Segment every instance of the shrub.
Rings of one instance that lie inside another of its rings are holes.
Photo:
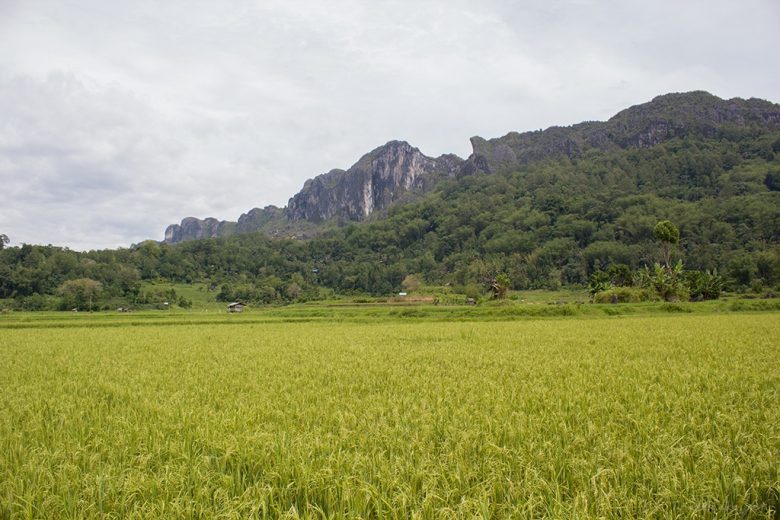
[[[594,298],[598,294],[611,289],[612,285],[611,278],[608,273],[599,270],[595,272],[590,276],[588,284],[588,291]]]
[[[654,264],[653,269],[646,268],[640,272],[638,277],[639,285],[645,288],[655,290],[660,297],[667,301],[678,301],[688,299],[690,293],[685,283],[683,273],[682,262],[678,261],[674,266],[670,266]]]
[[[690,293],[690,299],[694,301],[709,300],[713,300],[719,298],[723,289],[724,283],[722,277],[719,276],[716,271],[711,272],[707,271],[703,272],[699,271],[689,271],[685,273],[685,277]]]
[[[677,313],[691,313],[692,311],[691,309],[682,305],[678,303],[666,303],[660,308],[666,312]]]
[[[465,285],[454,288],[456,292],[464,295],[468,298],[472,298],[476,300],[480,299],[484,293],[483,289],[479,286],[473,283]]]
[[[594,303],[634,303],[652,301],[657,301],[659,298],[655,292],[646,288],[622,287],[617,287],[601,292],[594,296]]]

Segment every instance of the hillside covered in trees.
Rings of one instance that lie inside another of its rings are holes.
[[[662,260],[653,230],[659,220],[669,220],[678,225],[681,239],[672,256],[690,270],[717,271],[729,290],[776,290],[780,284],[780,106],[759,100],[723,101],[703,93],[659,97],[651,103],[622,112],[606,123],[590,123],[474,142],[475,153],[458,168],[396,198],[361,221],[335,219],[316,224],[307,239],[278,238],[259,231],[171,244],[148,241],[126,249],[77,252],[54,246],[24,245],[0,250],[0,299],[17,308],[67,308],[91,293],[90,307],[143,304],[140,281],[160,279],[175,282],[206,282],[223,298],[265,303],[315,299],[335,293],[389,294],[398,291],[409,274],[428,284],[451,284],[470,292],[498,273],[506,275],[513,289],[585,286],[594,273],[616,265],[637,269]],[[91,290],[76,286],[93,283]]]

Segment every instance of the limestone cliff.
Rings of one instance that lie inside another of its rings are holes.
[[[436,159],[428,157],[407,143],[400,141],[392,141],[366,154],[348,170],[334,170],[306,181],[301,191],[290,199],[287,209],[288,218],[292,220],[324,221],[336,217],[351,220],[363,220],[377,210],[386,208],[409,190],[422,190],[431,184],[438,175],[453,175],[459,171],[462,160],[453,155],[443,156]]]
[[[182,220],[180,224],[175,224],[168,226],[165,232],[165,242],[170,243],[176,243],[181,241],[226,236],[234,233],[235,223],[224,221],[220,221],[214,218],[198,219],[194,217],[187,217]]]
[[[724,133],[753,126],[776,128],[780,127],[780,105],[756,98],[724,100],[706,92],[694,92],[666,94],[655,98],[650,102],[631,107],[620,112],[605,122],[586,122],[568,127],[551,127],[546,130],[522,133],[512,132],[503,137],[487,140],[474,136],[471,141],[474,152],[463,166],[464,173],[493,172],[515,169],[532,162],[548,159],[576,158],[589,150],[608,151],[628,147],[648,148],[674,138],[695,135],[712,138]]]
[[[367,154],[347,170],[335,169],[307,181],[300,192],[291,198],[286,208],[271,207],[255,208],[240,216],[237,222],[221,221],[213,218],[199,219],[192,217],[185,218],[181,223],[167,226],[164,242],[170,243],[259,231],[275,236],[307,236],[307,222],[312,226],[329,219],[363,220],[376,211],[386,208],[409,191],[429,189],[439,178],[456,175],[460,171],[463,160],[454,155],[444,155],[438,158],[427,157],[416,148],[403,141],[391,141]]]

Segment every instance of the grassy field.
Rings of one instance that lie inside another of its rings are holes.
[[[295,306],[236,316],[197,313],[79,314],[13,314],[0,317],[0,518],[278,518],[542,518],[778,518],[780,491],[780,313],[773,312],[717,313],[717,306],[702,307],[709,312],[632,307],[634,316],[609,316],[596,305],[571,316],[503,314],[503,306],[478,310],[423,308],[340,308]],[[539,305],[538,309],[561,309],[569,306]]]

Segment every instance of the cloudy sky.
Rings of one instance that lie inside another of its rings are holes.
[[[704,89],[722,97],[760,97],[780,102],[780,69],[774,60],[780,44],[780,3],[776,0],[641,0],[471,0],[165,0],[0,0],[0,230],[15,243],[50,243],[80,249],[126,246],[148,238],[162,239],[164,227],[189,215],[233,220],[253,206],[284,205],[306,179],[336,167],[347,168],[364,153],[392,139],[405,139],[428,155],[447,153],[469,156],[469,136],[497,137],[506,133],[608,118],[619,110],[666,92]]]

